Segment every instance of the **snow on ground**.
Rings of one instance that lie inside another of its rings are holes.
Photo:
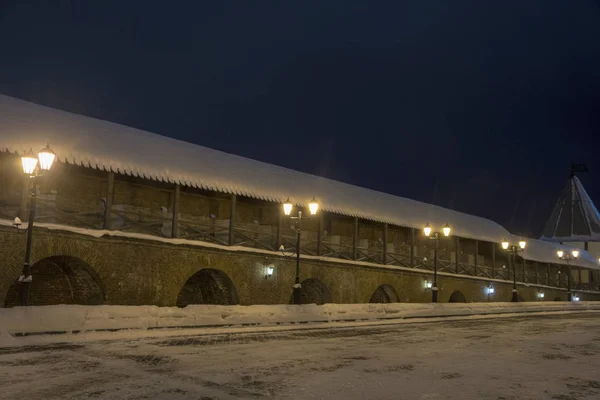
[[[191,305],[184,308],[148,306],[122,306],[112,305],[96,306],[68,305],[17,307],[8,309],[0,309],[0,347],[12,335],[27,333],[54,332],[81,332],[112,329],[136,329],[243,325],[272,325],[292,323],[325,322],[356,320],[372,320],[467,315],[526,312],[569,311],[600,310],[600,302],[481,302],[479,303],[443,303],[333,304],[224,306],[214,305]]]
[[[26,398],[31,399],[238,399],[242,398],[317,399],[600,399],[600,318],[597,312],[504,318],[468,319],[393,324],[389,322],[378,326],[361,326],[264,332],[256,331],[152,337],[112,338],[105,332],[96,340],[0,349],[0,399]]]

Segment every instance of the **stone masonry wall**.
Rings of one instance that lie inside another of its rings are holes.
[[[39,228],[35,230],[31,259],[35,261],[52,256],[70,256],[82,260],[95,271],[104,288],[105,304],[117,304],[134,305],[153,304],[161,306],[173,306],[185,282],[200,269],[211,268],[221,270],[230,277],[237,290],[241,304],[268,304],[289,303],[294,276],[295,263],[292,259],[279,256],[276,252],[265,254],[197,246],[168,244],[147,240],[106,236],[99,238],[73,233]],[[392,286],[402,302],[429,302],[431,295],[423,283],[432,277],[424,272],[399,270],[376,265],[370,266],[349,263],[303,259],[301,266],[301,279],[314,278],[324,283],[330,291],[333,303],[355,303],[368,302],[377,288],[384,283]],[[3,304],[10,286],[21,273],[25,244],[25,235],[7,227],[0,227],[0,298]],[[488,281],[441,275],[439,276],[440,302],[447,302],[454,291],[461,291],[468,301],[488,301],[484,288],[488,286]],[[543,288],[531,285],[519,287],[519,293],[525,301],[535,301],[537,292],[541,290],[545,291],[545,300],[552,300],[557,297],[566,300],[566,290]],[[512,285],[508,283],[493,283],[496,291],[491,301],[510,301]],[[274,264],[275,270],[272,277],[265,279],[264,264]],[[600,300],[600,294],[580,294],[581,300]]]

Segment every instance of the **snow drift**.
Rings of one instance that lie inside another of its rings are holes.
[[[105,330],[210,327],[243,325],[272,325],[296,323],[383,320],[410,318],[534,312],[600,310],[600,302],[586,302],[570,303],[562,302],[526,303],[485,303],[447,304],[417,303],[367,304],[283,305],[222,306],[214,305],[194,305],[183,308],[148,306],[92,306],[70,305],[19,307],[8,309],[0,309],[0,338],[4,340],[15,335],[41,333],[68,333]]]

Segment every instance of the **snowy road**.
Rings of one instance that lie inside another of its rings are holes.
[[[347,328],[261,333],[245,333],[88,341],[14,348],[0,348],[0,399],[229,399],[252,398],[299,399],[550,399],[568,400],[600,398],[600,313],[589,313],[467,320]]]

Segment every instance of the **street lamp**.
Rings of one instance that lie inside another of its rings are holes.
[[[38,178],[40,178],[46,171],[50,170],[55,159],[55,154],[47,144],[46,147],[40,150],[36,156],[31,149],[21,157],[22,165],[24,173],[29,177],[31,183],[29,186],[31,190],[30,192],[29,213],[27,232],[26,252],[22,275],[17,280],[21,283],[20,298],[20,303],[24,306],[28,306],[30,287],[32,280],[30,269],[30,263],[31,249],[33,230],[36,208],[36,195]],[[14,223],[18,226],[18,218],[16,218]]]
[[[309,217],[303,216],[302,210],[298,210],[297,215],[289,217],[296,221],[295,227],[296,233],[296,270],[295,283],[293,286],[293,300],[294,304],[301,304],[301,294],[300,271],[300,248],[301,228],[302,220],[311,218]],[[315,215],[319,209],[319,205],[314,196],[308,207],[311,215]],[[288,198],[283,205],[283,211],[286,216],[290,216],[293,209],[293,205]],[[284,251],[284,246],[280,245],[280,250]]]
[[[571,288],[572,284],[571,261],[572,261],[577,259],[579,255],[579,251],[575,249],[571,251],[571,254],[566,253],[562,250],[557,250],[557,255],[560,260],[566,261],[568,268],[567,287],[568,285],[567,295],[567,299],[569,302],[572,301],[572,297]]]
[[[435,241],[434,254],[434,278],[433,283],[431,288],[432,292],[432,302],[437,304],[438,300],[437,274],[438,262],[438,258],[439,240],[442,235],[438,232],[432,232],[432,229],[428,223],[423,229],[424,235]],[[450,235],[451,229],[447,223],[442,229],[443,233],[443,236],[447,237]]]
[[[524,251],[527,243],[523,240],[519,240],[518,245],[510,244],[505,238],[501,244],[503,249],[511,252],[513,264],[513,279],[512,302],[518,302],[518,295],[516,283],[516,258],[519,252]]]

